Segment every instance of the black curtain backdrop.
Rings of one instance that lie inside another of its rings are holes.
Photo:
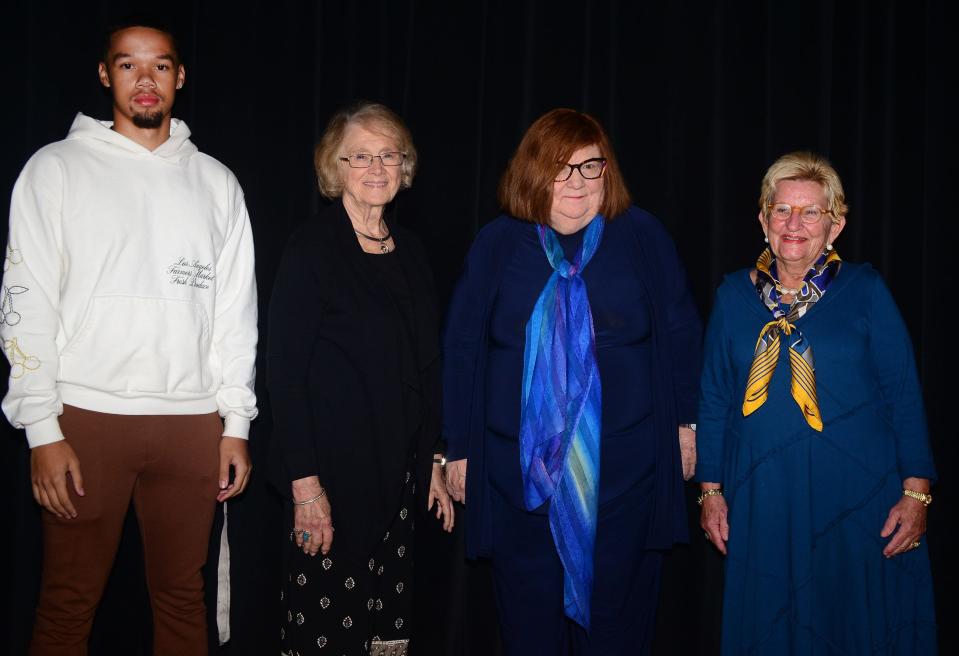
[[[871,262],[883,273],[904,315],[915,343],[940,477],[930,515],[929,541],[935,577],[942,653],[957,653],[958,633],[945,612],[949,593],[957,584],[956,567],[947,552],[948,519],[956,502],[956,431],[949,419],[956,332],[948,320],[956,234],[953,114],[945,103],[957,80],[947,52],[955,32],[944,1],[776,0],[766,2],[516,1],[433,2],[408,0],[143,3],[16,1],[5,7],[2,22],[4,128],[0,164],[0,216],[7,218],[9,193],[26,158],[43,145],[63,138],[77,110],[109,119],[109,101],[96,80],[100,28],[130,10],[161,11],[179,32],[188,77],[174,114],[188,122],[199,148],[229,165],[244,187],[256,238],[261,317],[265,317],[277,261],[293,225],[311,216],[321,202],[314,184],[310,153],[332,111],[359,97],[382,101],[403,115],[413,133],[422,163],[413,187],[397,198],[395,219],[416,231],[425,242],[444,304],[476,230],[496,215],[495,184],[525,129],[540,113],[563,105],[596,114],[609,131],[636,203],[658,215],[675,238],[704,318],[722,274],[753,263],[763,243],[756,219],[759,183],[767,166],[785,151],[808,148],[830,156],[846,186],[851,212],[837,247],[847,260]],[[261,413],[250,442],[256,470],[249,491],[229,508],[233,563],[232,638],[221,654],[276,654],[280,623],[278,555],[284,530],[278,498],[263,480],[271,429],[269,396],[260,384]],[[417,654],[496,654],[497,637],[487,568],[462,561],[461,528],[450,538],[422,520],[417,549]],[[0,421],[0,494],[2,514],[0,653],[25,654],[40,575],[39,513],[29,487],[29,454],[22,434]],[[692,544],[677,548],[668,560],[659,616],[657,654],[716,654],[721,610],[722,560],[703,540],[689,487]],[[106,595],[96,619],[91,654],[149,654],[150,621],[138,534],[131,515]]]

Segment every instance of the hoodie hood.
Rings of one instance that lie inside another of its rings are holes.
[[[170,137],[153,152],[112,129],[113,121],[103,121],[78,113],[67,135],[67,140],[80,139],[96,141],[98,146],[111,150],[119,149],[133,155],[149,155],[173,163],[180,163],[199,151],[189,138],[191,133],[185,122],[175,118],[171,119]]]

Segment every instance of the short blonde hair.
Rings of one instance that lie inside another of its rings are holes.
[[[362,101],[339,111],[331,118],[321,139],[314,149],[314,163],[319,189],[322,195],[328,198],[337,198],[342,195],[343,185],[339,165],[340,150],[347,127],[355,122],[368,130],[395,140],[397,148],[406,154],[400,170],[400,189],[410,188],[416,170],[417,156],[410,131],[399,116],[385,105],[366,101]]]
[[[796,151],[779,157],[768,169],[762,182],[759,206],[764,215],[768,217],[768,205],[773,202],[777,185],[784,180],[811,181],[820,184],[824,189],[829,207],[825,208],[833,213],[833,222],[837,222],[849,212],[842,184],[838,174],[826,158],[808,151]]]

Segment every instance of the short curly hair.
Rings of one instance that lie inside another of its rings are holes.
[[[339,167],[340,150],[347,127],[352,124],[359,124],[372,132],[383,135],[395,140],[397,148],[406,154],[400,170],[400,189],[410,188],[416,170],[417,156],[410,131],[399,116],[383,104],[366,101],[361,101],[339,111],[331,118],[321,139],[314,149],[314,163],[319,189],[322,195],[328,198],[339,198],[343,191],[343,182]]]
[[[768,205],[774,201],[777,184],[785,180],[810,181],[821,185],[826,195],[829,207],[825,208],[833,212],[833,223],[837,222],[849,212],[842,184],[837,172],[826,158],[808,151],[796,151],[781,156],[769,167],[762,181],[759,205],[764,217],[768,217]]]
[[[114,37],[120,32],[128,29],[140,27],[154,30],[163,33],[168,39],[173,50],[174,65],[178,66],[182,64],[178,39],[176,34],[169,23],[157,17],[146,14],[130,14],[107,26],[102,30],[100,60],[101,62],[108,63],[110,51],[113,46]]]

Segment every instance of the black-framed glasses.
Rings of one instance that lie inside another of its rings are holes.
[[[803,223],[812,224],[819,222],[825,214],[833,214],[832,210],[822,209],[815,205],[803,206],[795,206],[785,203],[771,203],[766,205],[770,217],[775,220],[785,222],[789,220],[794,211],[798,212]]]
[[[338,160],[347,162],[351,168],[368,168],[372,166],[374,159],[379,158],[383,166],[398,166],[402,164],[408,154],[398,151],[388,151],[376,155],[369,153],[355,153],[345,157],[339,157]]]
[[[556,183],[568,180],[571,176],[574,170],[578,170],[584,179],[596,179],[602,177],[606,168],[607,163],[607,159],[603,157],[591,158],[577,164],[564,163],[555,178]]]

